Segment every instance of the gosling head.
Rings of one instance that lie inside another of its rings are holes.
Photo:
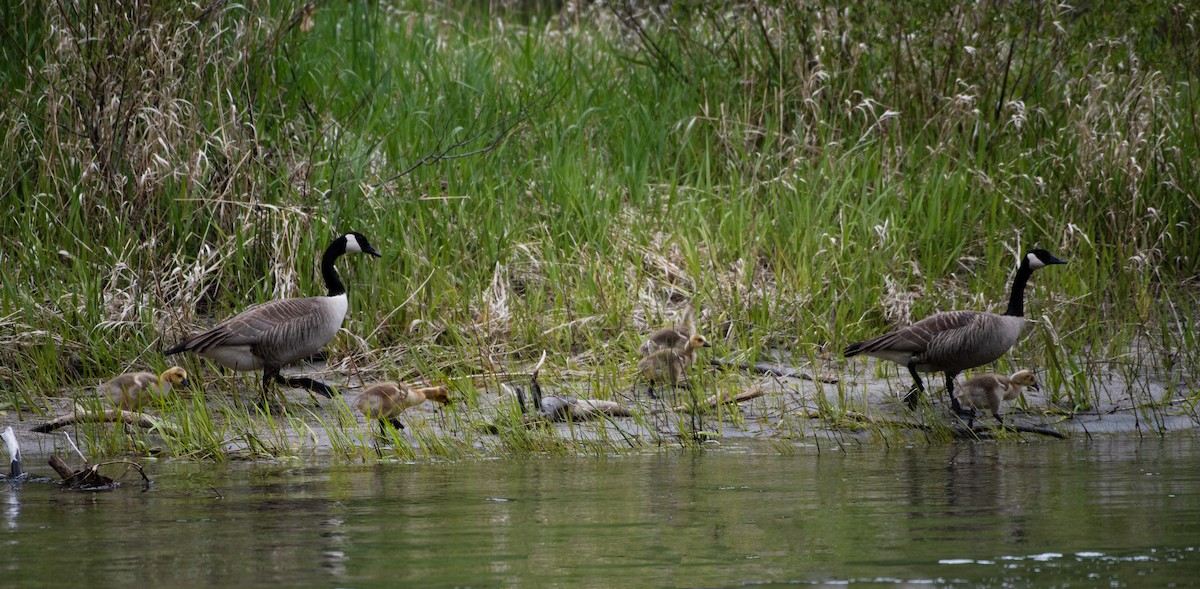
[[[1040,390],[1034,374],[1031,370],[1022,370],[1013,374],[1009,379],[1010,383],[1014,386],[1022,387],[1026,387],[1036,391]]]
[[[187,379],[187,374],[185,370],[178,366],[173,366],[161,374],[161,381],[165,383],[170,383],[174,386],[187,386],[190,384]]]
[[[688,347],[692,349],[697,349],[703,347],[711,347],[711,343],[703,336],[699,334],[694,334],[689,338]]]

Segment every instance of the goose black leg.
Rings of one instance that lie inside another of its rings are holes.
[[[957,373],[946,372],[946,389],[951,401],[951,407],[955,414],[961,416],[965,414],[960,402],[954,394],[954,379],[957,375]],[[974,411],[975,410],[971,410],[973,415]]]
[[[923,383],[916,369],[916,361],[910,360],[907,367],[914,380],[914,385],[905,396],[903,399],[905,403],[910,409],[915,408],[919,400],[920,396],[924,391]]]
[[[279,369],[275,368],[263,368],[262,391],[262,397],[260,407],[269,414],[277,414],[281,413],[281,407],[274,404],[271,400],[271,386],[272,382],[281,380],[279,373]]]

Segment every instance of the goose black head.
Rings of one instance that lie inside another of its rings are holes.
[[[340,242],[343,253],[364,253],[376,257],[382,256],[371,246],[366,237],[357,232],[349,232],[338,239],[336,243]]]
[[[1058,264],[1066,264],[1066,261],[1058,258],[1045,249],[1037,248],[1029,251],[1026,256],[1026,260],[1031,269],[1036,269],[1041,268],[1047,265]]]

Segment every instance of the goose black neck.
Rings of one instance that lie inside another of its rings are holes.
[[[330,297],[341,295],[346,293],[345,287],[334,265],[335,261],[343,254],[333,246],[327,249],[323,255],[321,264],[323,277]]]
[[[531,380],[531,389],[532,401],[535,411],[539,413],[542,412],[542,392],[536,376],[536,373]]]
[[[1003,314],[1007,316],[1024,317],[1024,292],[1028,281],[1033,272],[1031,267],[1027,258],[1022,260],[1022,262],[1016,272],[1013,280],[1008,308]]]

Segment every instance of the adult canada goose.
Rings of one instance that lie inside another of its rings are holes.
[[[100,385],[96,391],[110,406],[127,411],[137,411],[157,398],[161,398],[167,395],[174,385],[188,386],[186,370],[178,366],[173,366],[159,375],[149,372],[124,373]]]
[[[911,325],[865,341],[854,343],[844,349],[844,356],[848,358],[862,353],[906,366],[914,380],[914,387],[905,397],[905,402],[912,408],[925,388],[918,372],[944,372],[946,379],[946,387],[955,413],[963,413],[958,398],[954,396],[953,380],[960,372],[992,362],[1003,356],[1016,342],[1025,323],[1024,310],[1024,291],[1032,272],[1047,265],[1067,263],[1043,249],[1033,249],[1023,257],[1013,279],[1008,307],[1003,314],[973,311],[950,311],[937,313]]]
[[[693,309],[688,306],[682,323],[663,328],[653,333],[639,348],[639,354],[644,358],[659,350],[681,348],[695,333],[695,327],[693,317]]]
[[[654,392],[654,384],[668,384],[673,387],[681,380],[684,372],[694,363],[697,349],[712,346],[701,334],[693,334],[681,348],[666,348],[655,351],[641,360],[638,364],[638,368],[648,381],[648,393],[651,398],[657,398]]]
[[[428,400],[435,401],[443,405],[450,404],[450,400],[447,387],[442,386],[415,388],[403,383],[391,382],[383,382],[371,386],[364,390],[355,402],[355,406],[368,420],[379,419],[381,436],[384,434],[383,422],[389,422],[397,429],[405,429],[399,419],[400,414],[410,407],[414,407]]]
[[[1021,370],[1007,377],[990,373],[975,376],[965,382],[955,394],[964,408],[968,409],[970,413],[968,428],[972,427],[976,409],[989,409],[998,422],[1004,423],[1000,413],[1001,402],[1015,399],[1020,393],[1022,389],[1027,387],[1033,390],[1040,390],[1033,372],[1026,370]]]
[[[316,353],[335,336],[341,326],[348,308],[346,289],[334,265],[339,257],[347,253],[363,253],[376,257],[381,256],[360,233],[350,232],[335,239],[325,251],[321,261],[322,275],[328,291],[328,295],[276,300],[253,306],[208,330],[190,337],[167,351],[167,355],[190,351],[206,357],[227,368],[237,371],[262,370],[263,405],[267,407],[271,381],[305,388],[328,397],[332,396],[334,389],[316,380],[304,377],[282,377],[280,372],[283,367]]]

